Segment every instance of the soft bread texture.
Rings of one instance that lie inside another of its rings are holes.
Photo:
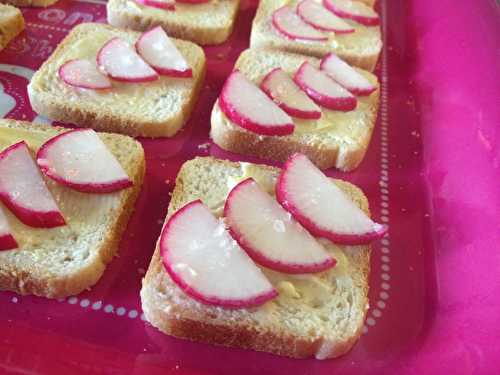
[[[333,269],[310,276],[292,276],[264,269],[265,273],[280,293],[280,297],[257,308],[230,310],[202,304],[187,296],[171,279],[163,267],[158,244],[142,285],[141,295],[142,307],[147,321],[166,334],[190,340],[269,352],[285,356],[298,358],[315,357],[319,359],[333,358],[349,351],[360,335],[368,306],[368,285],[370,246],[338,246],[328,243],[327,250],[332,252],[338,263]],[[234,163],[206,157],[194,159],[185,163],[178,174],[167,217],[191,200],[200,199],[219,216],[229,189],[227,181],[244,177],[244,163]],[[359,188],[344,181],[334,180],[363,210],[368,213],[368,201]],[[258,165],[251,165],[262,178],[275,179],[279,172],[276,168]],[[299,299],[293,291],[294,284],[299,292],[309,284],[314,283],[310,293],[303,293]],[[318,287],[323,293],[318,294]]]
[[[66,84],[59,78],[58,70],[61,65],[70,59],[79,58],[95,59],[98,50],[111,38],[119,37],[133,44],[141,33],[122,30],[107,25],[87,23],[76,26],[35,74],[28,86],[28,92],[31,104],[35,111],[51,119],[74,124],[83,127],[89,127],[97,130],[121,133],[133,136],[158,137],[171,137],[184,125],[193,110],[203,83],[206,69],[206,60],[203,50],[194,43],[173,39],[174,43],[193,70],[193,78],[175,78],[162,76],[154,82],[132,83],[113,81],[113,88],[103,92],[75,88]]]
[[[107,18],[109,24],[119,27],[142,31],[149,29],[153,26],[160,25],[173,37],[189,40],[202,45],[218,44],[226,41],[232,32],[239,6],[239,0],[210,0],[206,3],[198,4],[191,4],[175,3],[175,10],[167,10],[146,6],[138,3],[133,0],[109,0],[107,4]]]
[[[336,54],[350,64],[370,71],[374,71],[382,46],[381,32],[379,26],[374,26],[368,27],[352,21],[345,19],[351,26],[355,28],[355,32],[351,34],[341,34],[327,33],[329,41],[300,41],[292,40],[281,34],[272,26],[271,21],[272,13],[277,9],[285,5],[295,7],[300,0],[261,0],[252,27],[250,44],[251,48],[263,47],[298,53],[316,57],[322,57],[331,52]]]
[[[57,2],[59,0],[3,0],[0,2],[8,3],[16,6],[20,6],[25,7],[23,6],[42,7],[47,7]]]
[[[12,6],[8,5],[0,4],[0,50],[4,49],[10,41],[16,37],[20,33],[24,30],[25,26],[24,18],[20,10]]]
[[[80,293],[96,283],[115,254],[142,185],[145,169],[145,160],[142,146],[130,137],[114,134],[99,133],[99,136],[118,160],[134,183],[133,187],[110,194],[87,194],[74,191],[46,178],[47,184],[67,222],[66,226],[50,229],[35,229],[22,224],[5,206],[4,209],[15,237],[19,244],[19,248],[0,252],[0,290],[10,290],[24,295],[31,294],[51,298],[59,298]],[[0,120],[0,145],[2,150],[9,145],[23,140],[27,142],[33,152],[47,140],[68,129],[11,120]]]
[[[368,147],[376,120],[379,100],[379,88],[370,95],[365,97],[357,97],[358,103],[356,110],[348,112],[332,111],[322,108],[323,114],[321,120],[300,120],[293,118],[296,128],[293,134],[286,136],[263,136],[246,130],[230,121],[222,112],[217,102],[214,106],[211,119],[211,136],[215,143],[223,149],[237,153],[283,162],[293,153],[298,152],[306,154],[318,167],[323,169],[335,167],[344,171],[349,171],[355,169],[363,159]],[[319,64],[318,59],[285,52],[257,49],[251,49],[243,52],[236,62],[235,68],[240,70],[246,77],[259,84],[265,75],[274,68],[279,67],[290,74],[294,73],[305,59],[318,68]],[[358,69],[358,71],[379,87],[378,79],[371,73]]]

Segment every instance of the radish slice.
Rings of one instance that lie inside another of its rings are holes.
[[[306,23],[288,6],[283,6],[275,11],[272,15],[272,24],[277,30],[279,32],[285,36],[293,40],[325,41],[328,40],[328,37],[316,29]]]
[[[112,78],[118,81],[133,82],[144,82],[156,80],[158,75],[134,50],[128,43],[116,37],[107,42],[99,51],[97,55],[97,64]]]
[[[175,1],[179,3],[194,4],[200,4],[209,2],[211,0],[177,0]]]
[[[293,77],[298,86],[302,88],[316,103],[328,109],[340,111],[350,111],[355,109],[357,104],[356,97],[337,83],[325,73],[312,66],[309,62],[305,61]]]
[[[351,19],[363,25],[368,26],[374,26],[379,25],[380,21],[378,14],[374,10],[368,6],[358,1],[344,0],[323,0],[323,3],[326,8],[338,16],[342,18]]]
[[[352,67],[331,52],[321,62],[320,68],[338,83],[355,95],[364,96],[370,95],[372,93],[376,90],[376,86],[372,85],[368,79],[367,79]]]
[[[160,238],[160,249],[164,266],[172,279],[185,293],[202,303],[230,308],[241,308],[258,306],[277,296],[277,292],[261,271],[231,237],[225,228],[222,221],[216,219],[210,211],[199,199],[186,205],[172,215],[165,225]]]
[[[173,0],[135,0],[136,2],[141,4],[147,6],[153,7],[166,10],[174,10],[175,8],[175,1]]]
[[[297,7],[297,13],[302,20],[315,28],[323,31],[334,32],[340,34],[352,33],[356,30],[349,24],[329,11],[320,3],[314,0],[302,0]]]
[[[0,198],[5,205],[15,214],[20,221],[29,226],[36,227],[50,228],[65,225],[65,221],[56,203],[48,189],[37,166],[33,160],[27,145],[24,140],[11,146],[0,153]]]
[[[280,68],[275,68],[265,76],[261,84],[261,89],[270,97],[286,112],[290,115],[298,118],[309,119],[319,119],[321,116],[321,110],[294,82],[289,75]]]
[[[189,66],[184,58],[162,28],[158,26],[144,33],[143,33],[136,43],[136,48],[140,56],[161,75],[177,77],[192,77],[192,70]]]
[[[291,273],[310,273],[322,271],[333,267],[336,262],[324,249],[320,243],[312,236],[286,211],[271,196],[261,189],[253,179],[249,178],[241,182],[232,189],[228,196],[224,209],[224,213],[232,235],[253,260],[264,266],[280,272]]]
[[[278,179],[276,190],[276,196],[281,205],[286,209],[306,228],[315,236],[323,237],[337,243],[351,245],[365,244],[384,235],[387,230],[386,226],[374,222],[353,202],[349,196],[345,193],[310,161],[304,154],[294,154],[287,161]]]
[[[42,172],[50,178],[77,191],[92,193],[107,193],[117,191],[134,185],[122,167],[94,130],[88,129],[76,129],[55,136],[42,145],[37,154],[37,162]]]
[[[67,84],[75,87],[89,89],[98,90],[107,89],[112,87],[110,80],[98,70],[96,64],[88,60],[78,59],[68,61],[61,66],[58,71],[59,77]]]
[[[246,78],[243,74],[238,71],[233,71],[226,81],[222,90],[219,100],[219,104],[222,111],[229,119],[241,127],[258,134],[282,136],[293,133],[294,127],[292,119],[281,109],[261,90]]]
[[[0,206],[0,251],[5,250],[10,250],[18,247],[17,243],[11,232],[11,230],[6,217],[4,213],[2,208]]]

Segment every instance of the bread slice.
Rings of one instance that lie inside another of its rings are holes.
[[[19,221],[7,208],[3,207],[15,237],[19,245],[18,249],[0,252],[0,290],[8,290],[23,294],[31,294],[51,298],[58,298],[78,294],[96,283],[115,254],[141,188],[145,169],[144,153],[141,144],[129,137],[115,134],[99,133],[100,137],[118,160],[134,183],[133,187],[118,192],[107,194],[89,194],[77,192],[48,179],[47,184],[67,222],[65,226],[49,229],[40,229],[28,227]],[[68,129],[11,120],[0,120],[0,150],[24,139],[33,151],[39,148],[46,140]]]
[[[271,24],[271,16],[275,10],[285,5],[295,7],[300,0],[293,0],[289,1],[281,0],[261,0],[252,26],[250,48],[264,47],[297,53],[317,57],[322,57],[331,52],[335,53],[350,64],[370,71],[374,71],[382,46],[381,31],[379,26],[374,26],[368,27],[349,20],[344,20],[354,26],[355,32],[350,34],[341,34],[327,33],[329,38],[328,41],[298,41],[289,39],[278,32]]]
[[[1,0],[3,1],[1,2],[13,4],[12,5],[24,7],[24,6],[41,7],[47,7],[57,2],[59,0]]]
[[[202,304],[186,295],[171,279],[163,267],[158,244],[142,284],[141,296],[142,306],[147,321],[166,334],[190,340],[269,352],[280,355],[298,358],[314,357],[321,359],[336,357],[350,350],[360,335],[368,306],[368,283],[370,246],[337,246],[326,240],[325,247],[337,260],[337,264],[333,269],[312,275],[289,275],[261,268],[281,294],[278,298],[256,308],[231,310]],[[201,199],[216,215],[220,215],[230,185],[243,178],[252,176],[269,191],[272,191],[279,169],[260,165],[244,163],[234,163],[206,157],[194,159],[185,163],[178,174],[167,217],[192,200]],[[360,189],[347,182],[334,180],[364,211],[368,212],[368,202]]]
[[[296,128],[293,134],[286,136],[263,136],[244,129],[230,121],[220,109],[217,101],[214,106],[211,118],[211,136],[214,142],[223,149],[237,153],[283,162],[293,153],[298,152],[306,154],[318,167],[323,169],[335,167],[344,171],[350,171],[357,167],[363,159],[369,144],[376,119],[379,100],[379,89],[365,97],[358,97],[358,105],[354,111],[347,112],[333,111],[322,108],[322,118],[318,120],[301,120],[294,118]],[[318,59],[285,52],[257,49],[251,49],[243,52],[236,62],[235,68],[239,70],[249,79],[258,84],[266,74],[274,68],[279,67],[292,75],[305,60],[316,66],[320,66]],[[371,82],[379,86],[377,78],[371,73],[358,69]]]
[[[157,137],[169,137],[174,135],[188,119],[194,107],[204,79],[206,63],[204,52],[200,47],[190,42],[172,39],[176,46],[185,58],[193,71],[193,78],[175,78],[162,76],[156,81],[143,83],[113,82],[113,88],[104,92],[74,88],[64,83],[59,77],[57,72],[60,66],[70,59],[81,58],[95,59],[98,50],[111,38],[119,37],[131,43],[136,41],[141,33],[117,29],[107,25],[92,23],[86,23],[76,26],[35,74],[28,86],[28,92],[31,104],[35,111],[51,119],[74,124],[84,127],[90,127],[96,130],[115,132],[134,136]]]
[[[20,10],[12,6],[8,5],[0,4],[0,50],[4,49],[10,41],[16,37],[20,33],[24,30],[25,26],[24,18]]]
[[[190,40],[201,45],[219,44],[227,40],[232,32],[239,6],[239,0],[210,0],[206,3],[198,4],[176,3],[175,10],[165,10],[142,5],[133,0],[109,0],[107,4],[107,19],[109,24],[119,27],[142,31],[146,30],[156,25],[161,25],[171,36],[182,39]]]

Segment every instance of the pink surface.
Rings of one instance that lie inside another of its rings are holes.
[[[374,218],[389,225],[389,236],[373,246],[370,309],[364,334],[351,353],[332,361],[292,360],[262,353],[191,343],[167,337],[140,320],[140,279],[149,262],[166,210],[176,174],[182,163],[196,155],[210,155],[241,160],[208,143],[209,113],[224,80],[241,50],[246,47],[255,3],[244,2],[237,23],[238,29],[229,42],[217,47],[206,48],[208,67],[206,84],[192,119],[182,132],[172,139],[142,141],[146,151],[147,173],[144,188],[120,248],[120,256],[114,259],[97,285],[90,291],[76,297],[55,301],[0,292],[0,373],[78,373],[273,374],[449,373],[492,374],[500,372],[495,355],[500,353],[500,297],[498,277],[500,270],[500,220],[496,211],[500,205],[498,148],[500,117],[498,77],[500,36],[499,12],[494,1],[391,1],[381,2],[386,48],[378,72],[383,84],[379,120],[365,162],[353,173],[330,173],[358,184],[368,196]],[[30,73],[19,66],[35,69],[47,58],[56,44],[76,22],[104,19],[105,12],[103,4],[62,1],[45,10],[24,10],[29,28],[0,54],[1,108],[9,118],[33,120],[36,116],[30,108],[25,88]]]

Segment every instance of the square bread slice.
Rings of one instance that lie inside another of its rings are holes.
[[[19,248],[0,252],[0,290],[10,290],[24,295],[31,294],[51,298],[59,298],[80,293],[96,284],[116,252],[142,185],[145,168],[144,152],[140,143],[129,137],[116,134],[99,133],[100,137],[117,159],[133,182],[133,187],[109,194],[91,194],[81,193],[61,185],[50,179],[44,179],[66,220],[67,225],[51,229],[30,227],[23,224],[4,206],[3,207],[14,236],[19,244]],[[47,140],[68,129],[12,120],[0,120],[0,150],[4,149],[8,146],[25,139],[33,153]]]
[[[23,7],[27,6],[36,7],[47,7],[57,2],[59,0],[3,0],[0,2],[9,3],[13,5]]]
[[[337,259],[337,265],[330,270],[310,275],[289,275],[262,268],[265,274],[280,293],[277,298],[256,308],[228,309],[202,304],[186,295],[172,280],[163,267],[158,244],[142,284],[141,296],[142,306],[147,321],[166,334],[189,340],[269,352],[280,355],[298,358],[314,357],[318,359],[332,358],[343,354],[351,348],[360,336],[368,305],[368,286],[370,246],[339,246],[322,239],[326,249]],[[184,205],[199,198],[218,216],[222,215],[222,208],[229,189],[235,182],[251,176],[272,194],[279,169],[250,163],[234,163],[206,157],[194,159],[185,163],[179,172],[168,211],[167,218]],[[368,201],[359,188],[347,182],[335,180],[336,184],[348,194],[368,214]]]
[[[144,31],[159,24],[173,37],[189,40],[201,45],[208,45],[219,44],[227,40],[232,33],[239,6],[240,0],[210,0],[202,4],[175,3],[175,10],[160,9],[138,3],[134,0],[109,0],[107,4],[107,19],[109,24],[123,28],[127,28],[140,31]]]
[[[25,26],[24,18],[20,10],[12,6],[8,5],[0,4],[0,50],[4,49],[10,41],[16,37],[20,33],[24,30]]]
[[[193,72],[193,78],[177,78],[161,76],[155,82],[134,83],[113,81],[112,89],[100,91],[75,88],[64,83],[58,75],[58,70],[61,65],[69,60],[78,58],[95,59],[98,50],[109,40],[114,37],[119,37],[133,45],[141,33],[119,29],[106,25],[94,23],[84,23],[75,27],[34,75],[28,87],[28,92],[31,104],[35,111],[51,119],[104,131],[121,133],[133,136],[158,137],[171,137],[185,124],[194,107],[204,80],[206,61],[203,50],[195,44],[187,41],[172,39],[176,46],[187,61]]]
[[[304,120],[293,118],[295,129],[293,134],[285,136],[263,136],[247,130],[235,124],[226,117],[216,101],[211,116],[211,136],[214,142],[222,148],[232,152],[283,162],[293,153],[300,152],[308,156],[319,168],[324,169],[334,167],[344,171],[350,171],[357,167],[363,159],[368,147],[376,120],[379,100],[379,88],[370,95],[363,97],[357,97],[358,103],[355,110],[346,112],[328,110],[322,107],[322,117],[318,120]],[[252,49],[243,52],[237,60],[235,67],[254,83],[259,84],[266,74],[276,67],[280,67],[289,74],[293,74],[305,60],[319,68],[319,59],[279,51]],[[359,73],[365,76],[370,82],[380,87],[375,75],[357,68]]]
[[[349,34],[342,34],[326,33],[329,39],[326,41],[302,41],[292,40],[281,34],[272,26],[271,19],[273,12],[282,6],[287,5],[293,8],[297,5],[300,0],[293,0],[289,1],[281,0],[261,0],[252,26],[250,48],[264,47],[298,53],[321,58],[331,51],[352,65],[371,71],[374,70],[380,53],[382,48],[382,43],[380,26],[365,26],[353,21],[345,19],[356,31]]]

